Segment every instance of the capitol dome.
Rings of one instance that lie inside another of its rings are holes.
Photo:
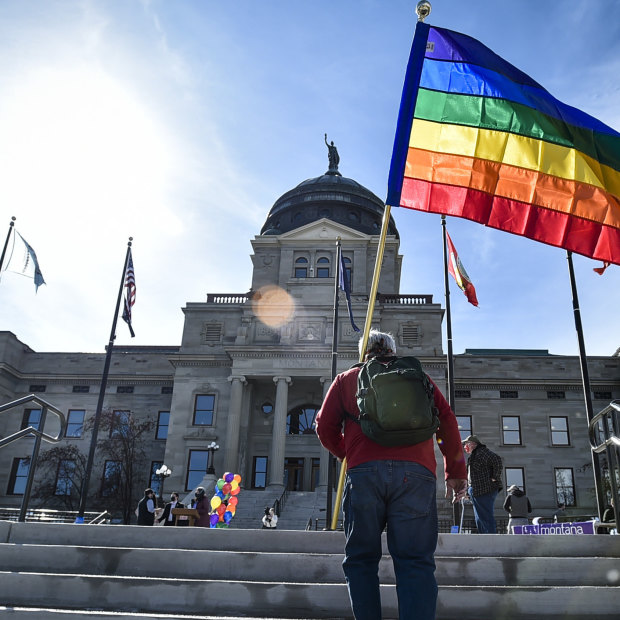
[[[327,218],[369,235],[379,235],[385,206],[382,200],[355,180],[342,176],[338,169],[338,165],[330,158],[329,170],[321,176],[305,180],[281,196],[273,205],[261,230],[261,235],[278,235],[295,229],[322,218]],[[399,237],[393,218],[390,218],[387,234]]]

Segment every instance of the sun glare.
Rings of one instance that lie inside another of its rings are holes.
[[[128,90],[101,71],[83,68],[67,70],[40,70],[17,81],[0,107],[0,165],[3,171],[3,204],[14,210],[34,205],[38,208],[57,209],[58,216],[69,216],[79,220],[96,213],[122,214],[129,222],[144,214],[142,209],[157,210],[162,204],[170,158],[165,145],[165,136],[144,107]]]

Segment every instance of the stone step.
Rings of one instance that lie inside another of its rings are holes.
[[[335,584],[313,584],[249,582],[233,582],[217,580],[193,580],[29,573],[0,573],[0,598],[9,606],[33,606],[51,609],[68,609],[135,613],[202,614],[219,617],[244,616],[279,618],[347,618],[351,615],[346,586]],[[437,619],[479,620],[486,618],[534,619],[560,617],[566,620],[584,620],[590,618],[618,620],[618,592],[615,588],[586,586],[569,588],[488,586],[482,588],[469,586],[439,586]],[[384,618],[398,618],[395,585],[381,585]]]
[[[83,573],[86,565],[90,575],[189,579],[215,576],[223,580],[250,581],[308,583],[316,582],[341,584],[343,580],[342,554],[249,552],[165,549],[133,549],[113,547],[75,547],[51,545],[22,545],[5,543],[0,545],[1,564],[12,571],[73,574]],[[546,557],[524,558],[498,557],[456,557],[436,556],[436,577],[439,585],[546,586],[575,586],[620,585],[620,572],[617,558],[580,558],[578,563],[572,562],[573,558]],[[395,579],[391,557],[383,556],[379,568],[380,582],[394,585]],[[571,570],[556,571],[559,563],[571,566]],[[43,557],[53,558],[53,562],[46,564],[40,563]]]

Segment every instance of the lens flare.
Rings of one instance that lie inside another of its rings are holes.
[[[255,314],[261,322],[271,327],[279,327],[288,322],[293,314],[295,306],[294,299],[283,289],[275,285],[267,285],[259,289],[252,297],[252,306]]]

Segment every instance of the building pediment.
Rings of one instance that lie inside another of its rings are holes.
[[[315,239],[336,240],[338,236],[343,240],[353,241],[366,240],[370,239],[370,236],[326,218],[322,218],[318,220],[305,225],[283,234],[277,237],[282,241],[317,240]]]

